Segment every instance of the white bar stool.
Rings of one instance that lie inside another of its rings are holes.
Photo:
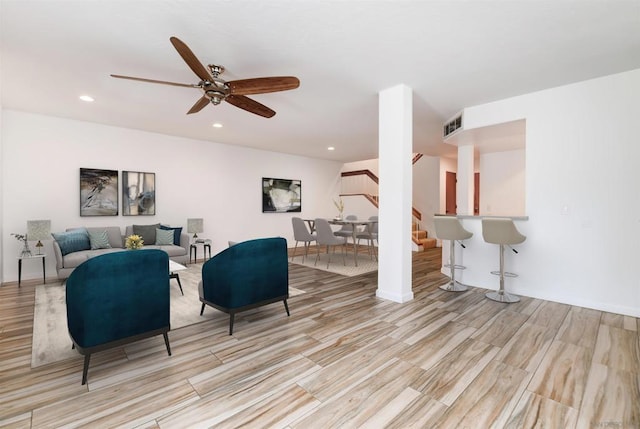
[[[452,216],[434,216],[434,224],[437,238],[450,241],[450,258],[449,263],[443,266],[450,268],[450,282],[444,285],[440,286],[440,289],[457,292],[467,291],[468,287],[462,284],[455,279],[455,270],[458,269],[462,270],[467,268],[465,266],[455,264],[455,242],[459,241],[461,246],[465,248],[464,244],[460,241],[473,237],[473,233],[464,229],[457,218]]]
[[[517,274],[505,272],[504,263],[504,247],[508,246],[512,249],[514,253],[518,253],[515,249],[511,248],[511,245],[519,244],[525,241],[526,237],[517,230],[512,220],[508,218],[486,218],[482,220],[482,231],[485,242],[493,244],[498,244],[500,247],[500,271],[491,271],[491,274],[500,275],[500,286],[498,291],[489,292],[485,296],[492,300],[505,303],[514,303],[521,300],[518,296],[506,293],[504,289],[504,277],[517,277]]]

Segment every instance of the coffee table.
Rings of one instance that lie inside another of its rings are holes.
[[[177,272],[180,271],[185,270],[188,268],[187,267],[176,262],[172,260],[169,260],[169,278],[172,279],[176,279],[179,285],[182,295],[184,295],[179,276]]]

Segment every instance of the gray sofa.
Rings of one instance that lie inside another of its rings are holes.
[[[92,250],[81,250],[68,253],[64,256],[59,244],[54,237],[53,244],[54,252],[56,259],[56,269],[58,278],[61,280],[67,279],[73,270],[82,263],[91,258],[96,256],[125,250],[124,244],[125,238],[133,233],[133,226],[130,225],[125,228],[125,234],[123,235],[120,226],[98,227],[90,227],[84,228],[89,232],[95,232],[106,231],[110,248],[103,248]],[[144,245],[142,249],[159,249],[165,251],[168,255],[170,259],[181,264],[186,264],[188,261],[188,252],[190,241],[189,235],[185,233],[180,233],[180,245]],[[67,228],[67,232],[76,230],[79,228]]]

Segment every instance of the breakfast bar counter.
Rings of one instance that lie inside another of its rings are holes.
[[[456,264],[464,265],[467,269],[456,272],[456,279],[465,285],[493,290],[498,290],[498,277],[490,273],[499,269],[498,259],[499,251],[497,246],[485,242],[483,238],[481,219],[486,218],[507,218],[513,220],[518,230],[528,238],[526,242],[513,247],[518,251],[517,255],[508,248],[505,252],[506,263],[510,271],[519,274],[519,278],[508,278],[509,288],[515,295],[523,292],[518,286],[519,279],[524,278],[528,275],[524,267],[528,265],[523,263],[527,257],[527,251],[535,241],[534,237],[528,237],[528,223],[529,217],[521,215],[516,216],[472,215],[451,215],[435,214],[435,216],[454,216],[458,218],[465,229],[473,233],[472,237],[462,242],[467,247],[463,249],[456,245]],[[449,240],[442,240],[442,265],[449,264]],[[441,272],[446,275],[450,274],[448,268],[441,267]]]

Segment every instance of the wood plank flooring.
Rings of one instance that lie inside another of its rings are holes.
[[[484,289],[473,288],[465,293],[444,292],[436,287],[446,281],[440,271],[440,248],[414,254],[413,269],[414,300],[403,305],[376,298],[377,273],[350,278],[290,264],[290,285],[306,292],[289,300],[290,318],[279,303],[237,315],[234,336],[228,336],[226,316],[169,332],[173,356],[167,356],[161,336],[92,356],[88,385],[81,386],[82,357],[31,369],[30,364],[35,285],[6,285],[0,288],[0,426],[14,428],[82,427],[171,428],[399,428],[640,428],[640,321],[634,318],[524,297],[518,304],[503,304],[484,299]]]

